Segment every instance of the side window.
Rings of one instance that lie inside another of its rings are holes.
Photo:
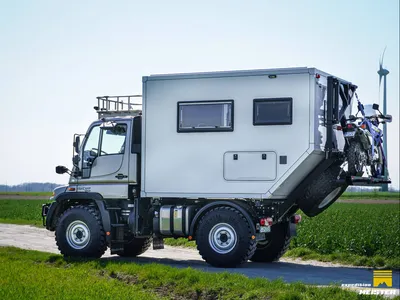
[[[125,150],[125,143],[127,126],[119,124],[114,127],[115,128],[109,129],[105,129],[101,130],[102,139],[101,146],[101,150],[99,153],[100,156],[120,154],[123,154]]]
[[[265,98],[261,99],[253,99],[253,125],[288,125],[292,124],[292,98]]]
[[[201,132],[224,131],[233,131],[233,100],[220,100],[218,101],[209,101],[187,102],[178,102],[178,132]]]

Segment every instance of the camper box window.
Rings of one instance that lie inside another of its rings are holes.
[[[260,99],[253,99],[253,125],[288,125],[292,124],[292,98],[264,98]]]
[[[233,131],[233,100],[217,100],[215,101],[198,101],[178,102],[178,132],[198,132]]]

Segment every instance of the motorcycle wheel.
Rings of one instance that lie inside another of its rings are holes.
[[[356,141],[352,141],[349,146],[347,151],[348,169],[348,173],[352,176],[362,176],[362,175],[364,171],[364,167],[366,167],[368,163],[368,155],[366,151],[364,149],[361,143]]]

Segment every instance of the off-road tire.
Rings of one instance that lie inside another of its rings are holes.
[[[249,260],[253,255],[256,249],[256,241],[252,237],[251,226],[241,212],[231,207],[224,206],[214,208],[207,212],[201,219],[196,230],[196,237],[197,249],[204,260],[211,265],[215,267],[223,267],[228,268],[235,267]],[[212,229],[220,224],[227,224],[233,228],[236,234],[236,243],[228,253],[219,253],[213,249],[209,238],[211,234]]]
[[[303,196],[298,199],[298,206],[307,216],[311,217],[315,216],[319,214],[325,210],[335,202],[342,194],[346,189],[348,185],[344,183],[338,183],[337,181],[342,167],[338,164],[334,164],[327,169],[307,187],[305,191]]]
[[[76,257],[99,258],[103,255],[107,248],[105,233],[99,213],[95,208],[86,206],[79,205],[68,209],[58,218],[55,234],[56,243],[61,253],[66,257]],[[76,249],[71,246],[67,240],[67,230],[69,225],[75,221],[81,221],[87,226],[90,231],[90,240],[84,248],[80,249]]]
[[[347,150],[348,171],[349,175],[353,176],[357,176],[362,175],[362,170],[357,170],[356,165],[358,164],[362,164],[367,167],[367,158],[368,156],[361,143],[357,141],[352,141],[349,146]],[[363,163],[361,160],[360,154],[365,155],[365,160]]]
[[[254,254],[250,260],[254,262],[270,262],[277,261],[285,254],[289,247],[291,239],[290,232],[289,223],[285,222],[276,224],[271,227],[271,231],[268,236],[268,241],[265,243],[258,243],[256,250]]]
[[[130,242],[124,245],[124,251],[117,254],[120,256],[123,257],[135,257],[142,254],[149,249],[150,246],[152,242],[152,238],[133,238]]]

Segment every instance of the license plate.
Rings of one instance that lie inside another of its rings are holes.
[[[270,227],[268,226],[261,226],[260,229],[260,233],[266,233],[271,231]]]
[[[356,132],[354,131],[350,131],[348,132],[344,132],[344,137],[354,137]]]

